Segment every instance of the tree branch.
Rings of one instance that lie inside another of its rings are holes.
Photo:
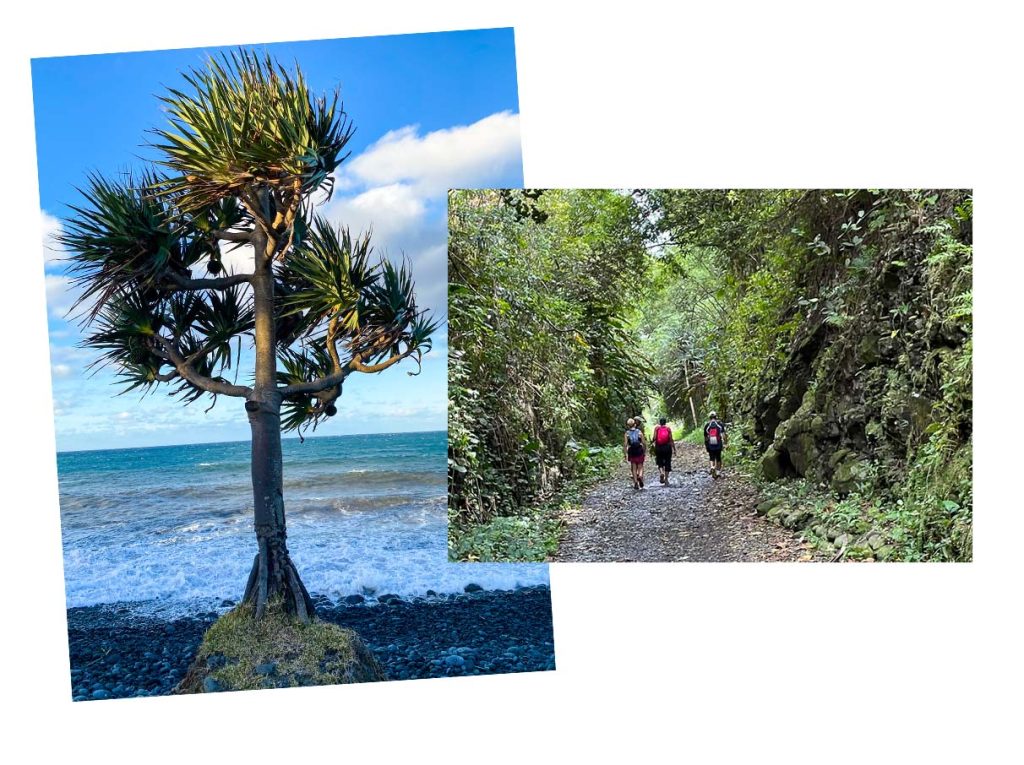
[[[337,347],[338,318],[336,314],[331,319],[329,323],[326,339],[326,347],[333,363],[333,373],[341,372],[342,366]]]
[[[236,397],[246,397],[253,392],[249,387],[230,384],[222,380],[210,378],[195,371],[181,354],[175,344],[161,335],[154,336],[162,347],[168,359],[174,366],[178,374],[192,385],[200,389],[211,393]]]
[[[252,275],[244,273],[214,278],[191,279],[172,272],[166,275],[174,284],[177,291],[194,291],[206,289],[227,289],[238,284],[249,283]]]
[[[413,348],[384,361],[369,365],[363,364],[358,355],[350,359],[341,370],[326,376],[308,382],[289,385],[277,389],[285,396],[316,393],[342,384],[349,374],[353,372],[368,373],[376,373],[386,369],[416,353],[418,349]]]
[[[235,242],[248,243],[252,242],[252,231],[240,231],[218,230],[213,232],[213,236],[218,239]]]
[[[285,397],[298,394],[310,394],[319,392],[341,384],[353,370],[350,362],[346,366],[339,371],[326,376],[309,382],[293,384],[281,387],[277,390]]]
[[[385,361],[370,365],[366,365],[362,364],[358,357],[354,357],[349,363],[349,366],[355,371],[363,373],[376,373],[388,368],[411,355],[415,350],[407,350],[406,352],[390,358]]]
[[[283,260],[287,252],[293,245],[295,232],[294,227],[294,222],[302,200],[301,191],[301,182],[297,176],[293,182],[293,197],[283,217],[284,230],[288,231],[288,238],[286,243],[280,249],[275,259],[278,260]]]

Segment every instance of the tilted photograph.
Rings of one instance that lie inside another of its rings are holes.
[[[972,278],[973,194],[967,189],[455,189],[449,193],[448,546],[452,561],[802,561],[833,562],[966,561],[972,560]]]
[[[251,46],[36,59],[32,62],[60,507],[70,660],[70,693],[74,701],[548,670],[555,669],[550,598],[545,565],[453,566],[446,556],[446,191],[452,185],[522,184],[513,30],[497,29]]]

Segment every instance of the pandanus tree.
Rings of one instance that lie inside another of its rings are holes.
[[[334,172],[345,159],[352,127],[337,94],[314,96],[300,70],[288,71],[271,58],[239,50],[184,73],[184,90],[170,89],[161,99],[170,124],[153,131],[156,159],[146,170],[112,180],[92,174],[60,237],[80,296],[76,305],[86,334],[83,344],[100,352],[95,364],[113,366],[126,391],[164,386],[187,404],[205,398],[242,399],[251,430],[251,467],[257,551],[243,596],[260,619],[270,603],[306,622],[314,617],[314,605],[287,550],[281,432],[306,429],[337,413],[336,403],[350,374],[376,374],[409,358],[419,365],[437,323],[417,306],[409,266],[374,257],[368,235],[356,236],[334,227],[314,211],[331,194]],[[225,254],[240,250],[251,255],[251,265],[227,271]],[[240,364],[250,372],[239,381]]]

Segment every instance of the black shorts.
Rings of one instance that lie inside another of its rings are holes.
[[[672,451],[671,446],[666,446],[664,447],[655,447],[655,459],[657,467],[666,469],[667,472],[671,470]]]
[[[717,461],[721,461],[722,451],[721,447],[713,449],[711,448],[707,448],[710,460]]]

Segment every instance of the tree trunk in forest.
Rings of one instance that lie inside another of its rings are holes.
[[[691,389],[690,386],[690,381],[688,373],[688,361],[684,359],[684,370],[685,382],[687,389],[688,397],[694,428],[698,427],[697,417]]]
[[[273,302],[274,288],[270,257],[260,256],[269,249],[265,241],[256,241],[256,263],[252,281],[255,317],[256,363],[254,388],[245,405],[251,428],[251,469],[254,503],[254,522],[258,548],[242,601],[254,604],[256,618],[262,617],[269,602],[280,600],[285,611],[305,622],[315,619],[315,610],[311,599],[288,553],[283,492],[283,467],[280,424],[281,393],[277,390]]]

